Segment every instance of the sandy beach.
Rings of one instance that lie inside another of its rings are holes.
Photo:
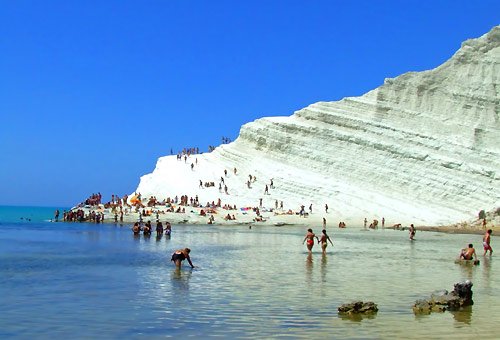
[[[141,220],[141,214],[143,222],[151,221],[154,227],[157,220],[174,224],[205,225],[209,224],[209,218],[212,214],[214,218],[214,225],[235,226],[274,226],[278,227],[299,226],[310,227],[318,231],[323,228],[323,218],[326,218],[326,229],[338,228],[340,220],[334,214],[321,212],[311,213],[302,216],[297,212],[270,211],[264,208],[259,210],[262,220],[258,220],[257,215],[253,210],[229,210],[221,208],[211,210],[203,217],[200,212],[208,209],[196,207],[185,206],[185,212],[179,213],[166,211],[166,207],[160,206],[149,208],[143,208],[147,215],[137,212],[131,212],[126,208],[123,217],[123,222],[120,221],[118,208],[116,216],[112,209],[106,209],[102,206],[98,207],[87,206],[79,208],[84,211],[86,216],[93,211],[104,214],[104,223],[115,223],[132,224]],[[495,235],[500,229],[499,216],[489,216],[486,228],[482,227],[482,221],[462,222],[450,225],[432,226],[414,224],[418,231],[425,231],[464,234],[484,234],[485,230],[492,229]],[[346,223],[346,228],[364,228],[364,218],[341,220]],[[378,228],[407,230],[409,225],[402,224],[399,228],[395,227],[393,221],[387,220],[383,228],[379,220]],[[224,218],[228,215],[236,218],[231,220]],[[368,218],[368,225],[373,221]]]

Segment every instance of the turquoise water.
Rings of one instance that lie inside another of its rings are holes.
[[[306,227],[233,227],[174,225],[172,238],[134,237],[128,226],[56,223],[43,222],[52,217],[53,209],[49,209],[50,215],[35,222],[0,222],[0,291],[2,311],[0,315],[0,338],[82,338],[203,337],[212,336],[232,338],[339,338],[348,339],[477,337],[482,338],[496,338],[500,329],[496,325],[500,319],[500,281],[498,274],[500,264],[494,255],[491,259],[481,257],[481,266],[470,267],[454,264],[454,258],[461,247],[470,242],[479,247],[481,237],[476,235],[452,235],[419,231],[415,242],[408,241],[406,232],[388,230],[332,229],[330,233],[335,243],[326,256],[321,255],[319,247],[315,246],[313,255],[309,257],[302,242]],[[452,289],[453,284],[465,279],[472,279],[475,305],[465,312],[433,314],[415,317],[410,307],[416,299],[429,297],[434,290]],[[375,317],[353,320],[340,318],[336,312],[338,305],[356,299],[372,300],[378,304],[379,312]],[[188,246],[192,249],[192,259],[197,268],[190,270],[187,265],[178,272],[169,261],[172,251]],[[495,236],[492,242],[494,249],[498,240]]]
[[[36,222],[49,221],[54,218],[55,209],[59,209],[60,213],[60,219],[62,219],[64,209],[65,211],[70,209],[67,207],[40,207],[18,206],[0,206],[0,224],[5,223],[19,223]]]

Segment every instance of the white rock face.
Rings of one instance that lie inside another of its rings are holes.
[[[274,208],[276,200],[284,202],[284,208],[298,210],[301,205],[313,204],[313,212],[324,212],[324,205],[328,203],[331,219],[362,223],[362,219],[385,218],[390,223],[412,223],[432,225],[448,224],[472,218],[481,209],[490,210],[500,205],[500,25],[480,38],[466,41],[451,59],[435,69],[418,73],[410,72],[393,79],[386,79],[382,86],[359,97],[346,98],[336,102],[318,102],[296,112],[291,117],[267,117],[243,125],[236,141],[219,147],[211,153],[191,156],[186,163],[170,156],[160,158],[153,173],[143,176],[136,191],[146,197],[153,195],[160,199],[186,194],[191,197],[198,195],[201,203],[216,201],[244,206],[258,206],[260,197],[267,208]],[[224,168],[229,172],[225,180],[229,194],[219,191],[220,176],[224,176]],[[213,188],[199,188],[199,180],[216,182]],[[249,173],[258,179],[249,190],[246,183]],[[264,195],[264,189],[272,177],[275,187],[269,190],[269,195]],[[190,164],[199,161],[191,171]]]

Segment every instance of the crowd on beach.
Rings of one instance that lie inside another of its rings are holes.
[[[163,227],[161,220],[163,214],[171,213],[180,214],[193,213],[202,218],[207,218],[207,224],[213,224],[217,222],[238,221],[237,211],[242,214],[254,213],[253,222],[265,222],[266,218],[262,213],[278,215],[294,215],[305,219],[313,213],[313,203],[308,204],[308,208],[303,204],[295,211],[291,209],[284,209],[284,202],[274,198],[274,207],[264,207],[263,198],[259,198],[258,204],[240,207],[230,202],[223,202],[221,198],[202,204],[198,196],[185,194],[166,197],[160,200],[155,196],[143,197],[140,192],[129,195],[120,196],[113,194],[110,201],[103,203],[101,192],[91,195],[77,206],[69,211],[64,211],[63,218],[64,222],[85,222],[102,223],[111,221],[123,223],[125,215],[133,214],[139,216],[132,229],[135,235],[142,233],[146,236],[152,233],[151,217],[156,217],[156,229],[157,237],[161,237],[165,229],[165,234],[170,235],[171,231],[171,224],[165,221],[167,228]],[[218,186],[219,193],[229,195],[228,180],[228,169],[221,169],[221,177],[217,180],[199,180],[199,189],[207,189]],[[311,253],[315,238],[321,245],[324,253],[329,242],[333,244],[326,231],[326,218],[323,217],[323,223],[322,236],[317,238],[310,228],[303,241],[307,243],[308,251]],[[177,160],[190,166],[191,170],[198,166],[198,157],[192,160],[192,156],[199,153],[199,148],[185,148],[177,154]],[[268,182],[262,184],[262,196],[268,196],[276,188],[274,179],[270,178]],[[368,225],[368,219],[364,217],[363,228],[375,229],[379,228],[379,219],[374,219]],[[247,188],[251,189],[257,182],[256,174],[248,174],[248,178],[245,183]],[[472,245],[461,252],[461,258],[468,259],[475,255],[475,251],[471,251]],[[485,235],[483,239],[486,254],[488,250],[492,252],[489,242],[489,236]],[[412,223],[409,228],[409,239],[414,241],[416,229]],[[388,228],[399,229],[405,229],[400,223],[396,223]],[[338,228],[346,228],[347,224],[343,221],[339,221]],[[380,223],[381,227],[385,229],[386,219],[382,217]],[[329,209],[328,204],[324,204],[324,213],[328,215]],[[234,175],[238,176],[238,170],[235,166],[231,171]],[[56,211],[55,220],[58,221],[60,211]],[[482,227],[486,228],[486,219],[484,219]],[[222,142],[230,142],[230,139],[226,139]],[[490,229],[488,235],[492,235]]]
[[[99,193],[90,195],[90,196],[81,203],[80,202],[80,206],[86,205],[95,206],[101,204],[102,196],[100,192]]]

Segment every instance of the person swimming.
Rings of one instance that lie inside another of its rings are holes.
[[[312,251],[312,249],[314,245],[314,239],[315,237],[318,241],[319,243],[319,238],[314,234],[311,228],[309,228],[307,233],[303,241],[303,245],[307,240],[307,248],[310,254]]]
[[[189,264],[190,264],[191,268],[195,268],[191,260],[189,255],[191,250],[189,248],[185,248],[176,251],[172,254],[171,261],[175,264],[177,268],[180,268],[182,263],[186,258]]]

